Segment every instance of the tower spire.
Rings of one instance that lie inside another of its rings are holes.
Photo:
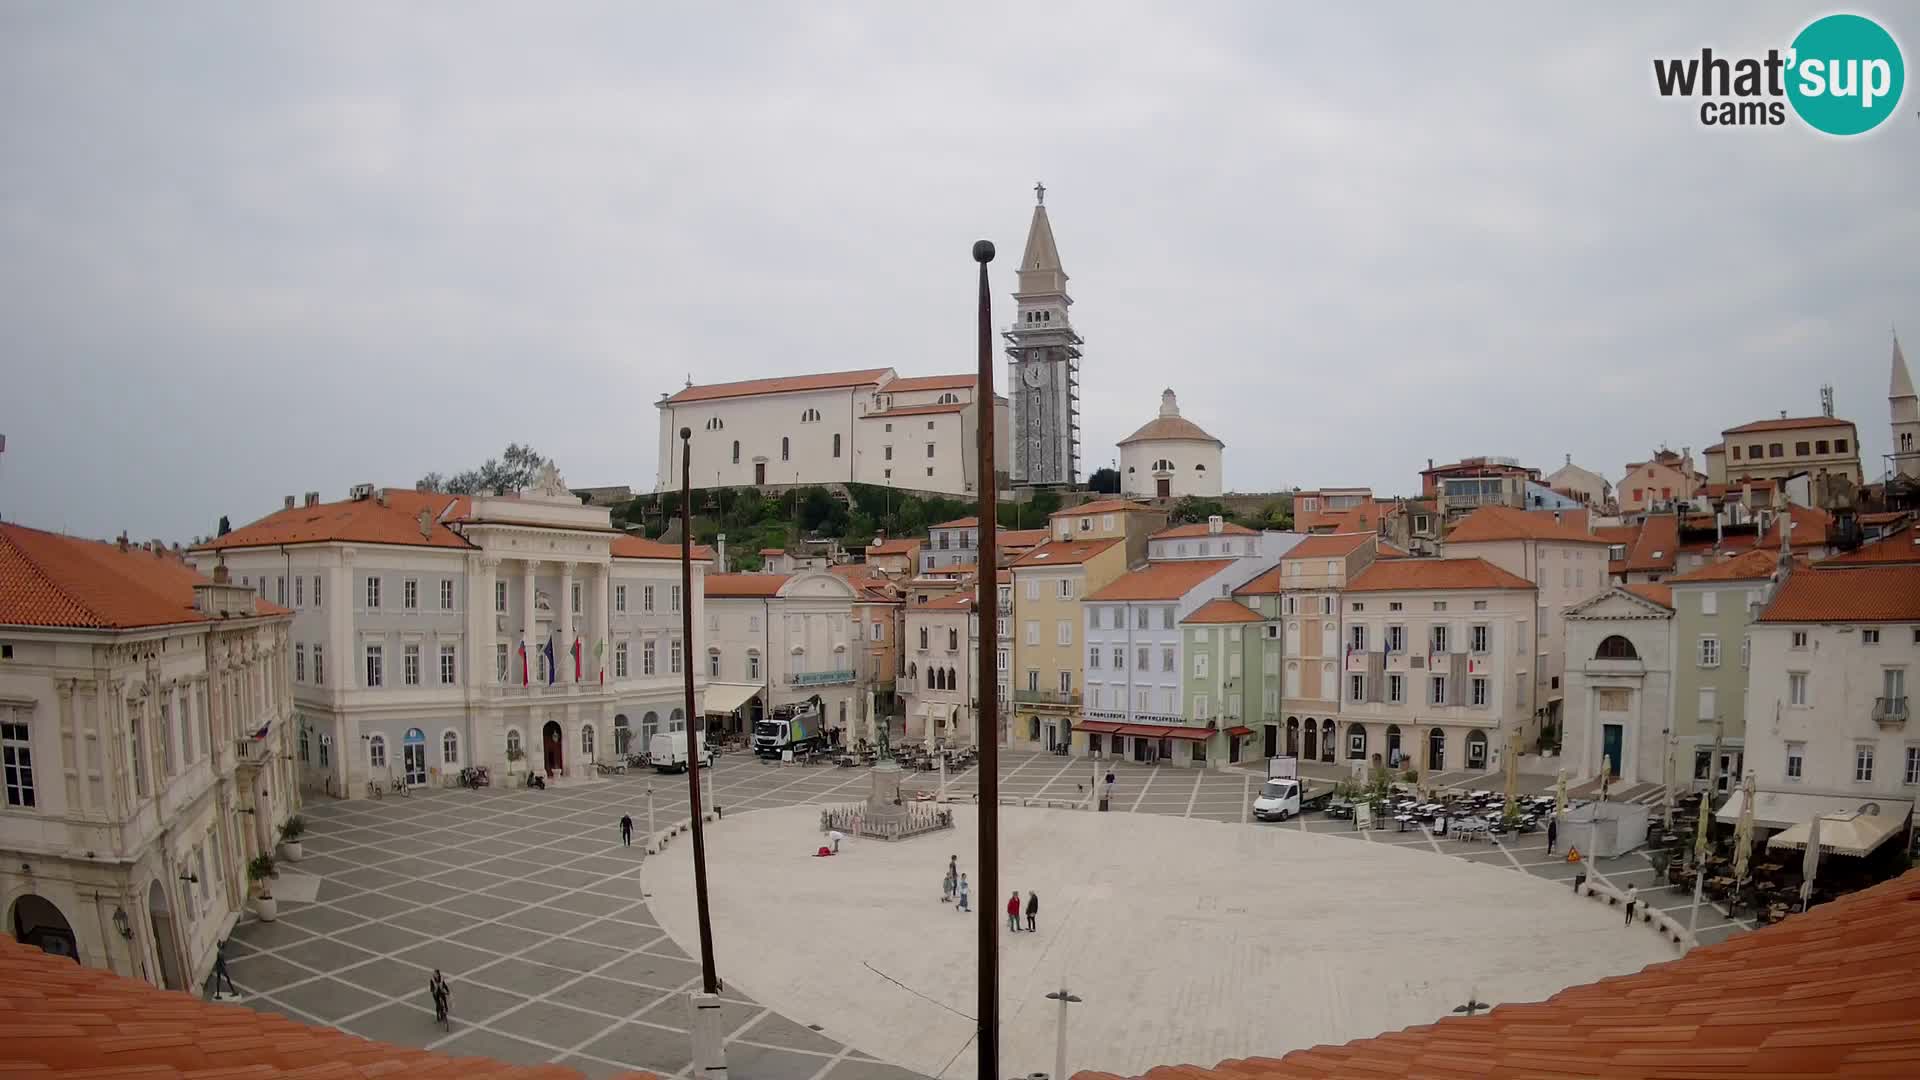
[[[1889,396],[1893,399],[1916,397],[1916,393],[1896,331],[1893,336],[1892,355],[1892,364]]]

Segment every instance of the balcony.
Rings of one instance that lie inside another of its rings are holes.
[[[1066,692],[1055,690],[1042,690],[1020,689],[1013,692],[1016,704],[1032,706],[1046,706],[1066,708],[1078,707],[1082,699],[1079,692]]]
[[[1904,726],[1909,716],[1908,698],[1904,696],[1876,698],[1872,713],[1874,721],[1882,727],[1892,728]]]
[[[836,670],[809,672],[794,672],[787,675],[786,685],[794,687],[814,687],[850,684],[855,681],[856,673],[851,669],[838,669]]]
[[[263,763],[269,755],[272,741],[272,731],[267,736],[257,739],[245,736],[235,739],[236,763],[256,767]]]

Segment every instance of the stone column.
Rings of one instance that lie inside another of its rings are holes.
[[[612,567],[610,563],[601,565],[593,588],[594,596],[590,625],[593,638],[593,649],[590,654],[593,666],[592,676],[597,685],[601,673],[612,660],[612,645],[610,640],[611,592]]]
[[[534,639],[537,626],[536,613],[536,561],[530,558],[522,561],[522,625],[521,642],[527,650],[526,662],[527,682],[532,683],[538,672],[538,662],[536,652],[539,643]],[[532,750],[528,748],[528,761],[533,760]]]
[[[571,651],[574,639],[574,619],[577,613],[573,609],[572,588],[576,564],[569,561],[560,563],[559,601],[556,607],[558,627],[555,649],[556,678],[561,685],[568,685],[574,683],[572,655]]]
[[[495,681],[498,638],[498,621],[495,605],[496,584],[498,580],[500,560],[488,554],[478,560],[479,595],[473,603],[476,610],[470,613],[474,630],[473,646],[469,664],[467,681],[470,689]]]

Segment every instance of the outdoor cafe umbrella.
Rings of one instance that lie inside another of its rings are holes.
[[[1697,868],[1703,868],[1709,851],[1709,826],[1711,811],[1711,799],[1703,795],[1700,801],[1700,810],[1694,848],[1694,859]]]
[[[1568,802],[1567,793],[1567,773],[1564,767],[1558,770],[1556,782],[1554,816],[1557,823],[1563,816]]]
[[[1755,774],[1749,770],[1742,782],[1743,804],[1736,828],[1733,875],[1736,887],[1746,879],[1749,867],[1751,850],[1753,843],[1755,790],[1756,786]]]
[[[1510,817],[1517,807],[1518,783],[1517,763],[1518,759],[1518,733],[1514,732],[1509,738],[1506,759],[1506,769],[1505,804]]]
[[[1711,799],[1703,794],[1700,803],[1700,812],[1694,848],[1694,892],[1689,911],[1688,938],[1697,945],[1697,915],[1702,900],[1706,870],[1706,859],[1709,848],[1709,822],[1711,811]]]
[[[1810,823],[1802,872],[1804,877],[1801,886],[1802,912],[1809,907],[1820,858],[1821,817],[1815,814]]]

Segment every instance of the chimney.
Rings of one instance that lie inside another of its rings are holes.
[[[716,573],[728,573],[728,567],[726,559],[726,536],[723,532],[717,535]]]
[[[212,579],[216,584],[226,585],[230,583],[230,573],[224,559],[222,557],[213,570]]]
[[[289,494],[284,496],[284,502],[283,509],[290,510],[296,506],[295,496]]]
[[[386,487],[378,488],[375,494],[375,501],[383,508],[389,505]]]
[[[310,508],[317,506],[319,499],[319,492],[315,491],[310,491],[305,493],[304,506]]]
[[[117,538],[117,546],[119,551],[124,553],[129,551],[129,539],[127,534],[124,530]]]
[[[1560,509],[1555,509],[1553,513],[1554,521],[1556,525],[1560,525],[1563,523],[1562,512]]]
[[[1428,471],[1432,470],[1434,466],[1433,458],[1428,458],[1427,461],[1428,462],[1427,467]]]
[[[1207,520],[1207,527],[1209,535],[1216,535],[1222,533],[1224,528],[1224,521],[1222,515],[1210,515]]]
[[[418,525],[421,535],[425,538],[431,538],[432,534],[431,522],[432,516],[429,510],[422,508],[418,514]]]

